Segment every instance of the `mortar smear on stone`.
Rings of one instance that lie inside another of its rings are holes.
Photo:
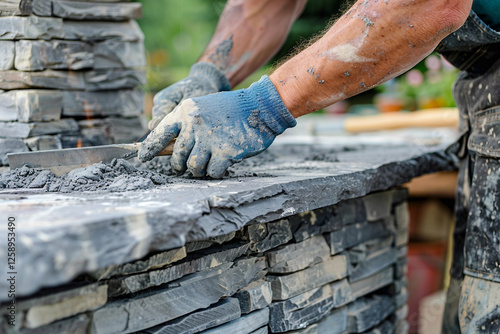
[[[0,189],[5,188],[17,189],[18,188],[38,188],[48,192],[55,192],[96,191],[103,190],[113,192],[117,192],[148,189],[169,183],[169,176],[152,171],[139,169],[135,167],[127,161],[122,159],[114,159],[110,164],[99,163],[83,168],[75,169],[65,175],[57,177],[51,171],[33,168],[26,166],[17,169],[4,172],[0,174]]]

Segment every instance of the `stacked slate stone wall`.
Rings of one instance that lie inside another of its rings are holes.
[[[408,229],[407,193],[405,189],[395,189],[341,202],[335,205],[295,215],[282,220],[245,226],[242,230],[208,240],[189,242],[182,248],[155,253],[135,262],[114,265],[81,277],[69,285],[45,290],[35,295],[17,301],[16,328],[8,325],[8,305],[1,305],[0,312],[4,331],[8,333],[69,333],[74,334],[97,333],[141,333],[145,334],[176,333],[218,333],[222,334],[265,333],[399,333],[407,333],[407,296],[406,281]]]
[[[144,95],[139,86],[145,83],[145,52],[142,32],[134,19],[140,17],[142,12],[141,4],[120,0],[0,0],[0,166],[8,164],[6,153],[129,142],[134,141],[145,133],[144,127],[139,116],[142,112]]]

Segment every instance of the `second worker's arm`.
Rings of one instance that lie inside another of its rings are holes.
[[[307,0],[229,0],[226,5],[220,18],[214,35],[198,62],[192,66],[189,76],[157,93],[154,98],[153,119],[148,126],[152,129],[181,102],[186,99],[210,94],[231,89],[264,64],[279,50],[286,38],[292,24],[302,11]]]

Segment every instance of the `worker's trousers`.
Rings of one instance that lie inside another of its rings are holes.
[[[448,293],[443,326],[443,333],[500,333],[500,56],[497,62],[492,65],[486,73],[461,72],[454,86],[454,97],[460,112],[459,128],[462,135],[456,153],[460,160],[460,167],[456,201],[456,222],[454,234],[454,250],[451,274],[452,279]]]

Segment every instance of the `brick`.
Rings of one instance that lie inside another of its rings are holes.
[[[136,116],[142,114],[144,99],[144,92],[140,89],[127,89],[125,90],[87,92],[89,91],[63,91],[63,110],[62,115],[69,117],[88,117],[119,116],[127,117]]]
[[[52,0],[52,9],[53,15],[59,17],[67,19],[82,20],[118,21],[141,18],[142,14],[142,4],[138,3],[116,3],[112,4],[102,3],[95,3],[77,2],[56,0]]]
[[[48,40],[53,39],[63,39],[65,35],[63,28],[63,21],[59,18],[47,18],[35,16],[20,17],[12,16],[10,17],[0,17],[0,40],[36,39]]]
[[[357,245],[349,249],[347,252],[349,256],[349,260],[351,265],[355,265],[362,262],[366,261],[367,256],[378,251],[386,249],[392,246],[395,237],[391,234],[389,235],[373,239]]]
[[[63,26],[64,34],[64,39],[71,40],[78,40],[96,42],[111,39],[129,42],[136,42],[144,40],[144,36],[139,26],[134,20],[129,20],[131,21],[119,22],[77,21],[65,21]],[[59,17],[57,20],[62,20]],[[1,22],[0,24],[0,30],[1,28]]]
[[[39,71],[47,69],[70,69],[74,70],[89,69],[94,67],[94,57],[91,45],[83,42],[54,40],[52,41],[42,41],[38,40],[34,41],[26,40],[15,42],[15,69],[23,71]]]
[[[0,71],[0,88],[8,90],[15,89],[38,88],[63,89],[72,89],[81,90],[85,89],[85,82],[83,73],[79,72],[56,71],[52,70],[47,70],[39,72],[27,72],[15,71]]]
[[[282,246],[270,251],[266,252],[269,265],[269,273],[289,273],[301,270],[324,261],[330,256],[330,249],[322,235],[318,235],[298,243],[293,243]]]
[[[102,42],[96,43],[95,42],[93,52],[95,59],[95,63],[94,68],[99,69],[122,68],[127,68],[146,67],[146,61],[144,43],[140,42],[125,42],[113,40],[107,40]]]
[[[333,281],[346,277],[347,273],[347,264],[345,255],[339,255],[314,266],[295,273],[283,276],[269,276],[271,283],[273,294],[273,300],[285,300]]]

